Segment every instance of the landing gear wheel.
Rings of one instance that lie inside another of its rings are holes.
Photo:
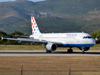
[[[73,50],[72,49],[68,49],[67,52],[69,53],[73,53]]]
[[[86,51],[82,51],[82,54],[86,53],[84,52]]]
[[[85,52],[85,48],[83,46],[82,53],[83,55]]]
[[[46,53],[51,53],[51,51],[47,50],[46,49]]]

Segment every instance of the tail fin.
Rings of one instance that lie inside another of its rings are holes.
[[[32,15],[31,19],[32,31],[32,35],[36,35],[41,34],[38,27],[34,17]]]

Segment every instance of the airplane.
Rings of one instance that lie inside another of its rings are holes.
[[[83,53],[85,53],[86,50],[87,52],[90,48],[91,47],[95,45],[96,41],[90,34],[82,32],[76,33],[41,33],[36,22],[35,18],[32,16],[31,19],[32,33],[32,35],[28,36],[31,38],[6,38],[2,37],[2,39],[11,40],[19,41],[20,42],[22,41],[36,43],[40,43],[44,44],[44,45],[46,49],[46,53],[51,53],[51,52],[56,50],[58,46],[59,47],[68,47],[70,48],[66,51],[69,53],[72,53],[73,51],[73,49],[71,48],[75,47],[79,48],[82,52]]]

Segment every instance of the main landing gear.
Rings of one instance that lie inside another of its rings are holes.
[[[68,53],[73,53],[73,48],[72,50],[70,46],[70,49],[67,50]]]
[[[51,53],[51,51],[47,50],[46,49],[46,53]]]

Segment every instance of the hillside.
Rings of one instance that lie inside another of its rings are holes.
[[[82,31],[90,33],[96,31],[100,30],[100,1],[98,0],[48,0],[41,2],[35,2],[35,3],[30,1],[24,0],[16,0],[18,1],[8,2],[1,2],[0,5],[0,31],[4,31],[8,33],[10,33],[16,31],[20,31],[25,33],[26,34],[31,34],[31,29],[30,16],[34,15],[35,16],[39,27],[41,32],[44,32],[45,27],[47,27],[47,31],[50,32],[78,32]]]
[[[72,16],[75,17],[76,16],[77,17],[82,16],[79,18],[84,17],[85,14],[87,17],[88,13],[89,15],[93,15],[94,14],[95,16],[96,13],[100,13],[100,4],[99,6],[100,1],[98,0],[48,0],[43,2],[38,3],[38,6],[37,4],[34,8],[34,6],[29,9],[34,9],[44,12],[51,12],[54,16],[57,15],[55,16],[68,17],[70,16],[71,18]]]

